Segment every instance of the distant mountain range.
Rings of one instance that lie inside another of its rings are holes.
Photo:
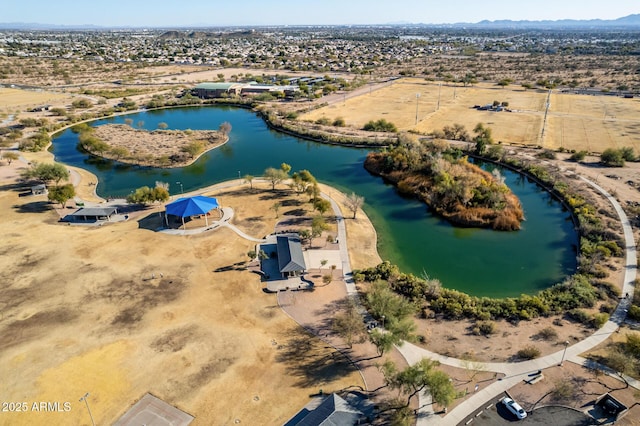
[[[613,20],[591,19],[593,20],[574,20],[570,19],[556,20],[545,20],[537,21],[521,20],[517,21],[509,20],[502,20],[490,21],[486,20],[473,24],[453,24],[456,26],[468,26],[490,28],[543,28],[558,29],[591,28],[595,29],[604,28],[625,28],[634,27],[640,29],[640,14],[633,14]]]
[[[520,28],[555,29],[603,29],[607,28],[640,29],[640,14],[634,14],[612,20],[593,19],[589,20],[574,20],[570,19],[556,20],[541,20],[537,21],[523,20],[497,20],[493,21],[485,20],[475,23],[429,24],[419,24],[404,22],[389,23],[384,25],[458,28],[478,28],[497,29]],[[188,26],[160,26],[156,27],[146,26],[123,26],[105,27],[91,24],[81,25],[68,25],[33,23],[13,22],[11,23],[0,23],[0,30],[95,30],[143,28],[192,28],[249,27],[251,26],[221,25],[209,25],[203,24]],[[312,27],[316,25],[301,25],[307,27]]]

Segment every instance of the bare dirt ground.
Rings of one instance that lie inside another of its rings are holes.
[[[127,163],[147,166],[174,167],[183,167],[193,163],[205,152],[222,145],[228,138],[218,131],[186,131],[164,130],[149,131],[134,129],[126,125],[108,125],[98,126],[94,131],[95,137],[108,144],[110,148],[123,148],[130,154],[117,157],[109,151],[99,154],[104,157],[118,160]],[[193,156],[185,151],[192,143],[202,143],[202,153]]]

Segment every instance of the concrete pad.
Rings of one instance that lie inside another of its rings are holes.
[[[146,394],[123,415],[119,420],[114,423],[114,426],[137,426],[141,425],[152,426],[163,426],[167,425],[178,426],[187,426],[193,421],[194,417],[174,407],[154,396],[150,394]]]
[[[308,270],[315,269],[319,269],[322,267],[323,270],[330,271],[331,265],[336,265],[336,269],[341,269],[342,261],[339,250],[319,250],[313,249],[311,250],[307,250],[303,252],[304,259]],[[321,260],[327,260],[327,264],[323,267],[321,265]]]

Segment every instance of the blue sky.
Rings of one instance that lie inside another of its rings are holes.
[[[636,0],[371,0],[135,0],[108,0],[103,2],[90,0],[7,0],[0,10],[0,22],[21,22],[72,25],[90,24],[104,26],[195,26],[254,25],[377,24],[402,22],[423,23],[449,23],[504,19],[522,20],[565,19],[612,19],[640,12],[640,2]]]

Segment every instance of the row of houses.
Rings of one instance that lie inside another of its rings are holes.
[[[283,85],[285,86],[259,84],[255,82],[242,83],[222,82],[215,82],[213,83],[202,83],[197,85],[192,91],[193,95],[203,99],[218,98],[228,96],[247,96],[258,95],[264,93],[273,93],[282,92],[286,98],[294,97],[296,93],[300,91],[299,87],[295,85]]]

